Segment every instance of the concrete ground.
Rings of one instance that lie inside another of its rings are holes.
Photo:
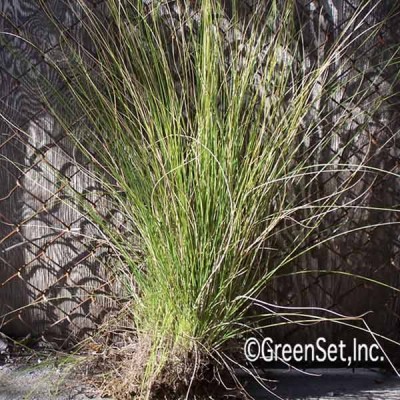
[[[276,380],[278,382],[271,386],[272,391],[278,396],[284,399],[293,400],[333,400],[400,400],[400,378],[393,373],[385,373],[372,369],[355,369],[355,372],[351,369],[311,369],[306,372],[318,374],[321,376],[310,376],[294,370],[272,370],[267,372],[268,378]],[[269,400],[278,398],[262,389],[253,386],[251,391],[257,400]]]
[[[282,399],[295,400],[333,400],[400,400],[400,378],[392,374],[380,372],[376,370],[358,369],[353,373],[351,369],[315,369],[306,371],[322,375],[320,376],[308,376],[296,371],[278,370],[267,371],[268,378],[276,380],[277,384],[271,384],[271,390]],[[0,366],[0,400],[82,400],[93,399],[100,400],[98,394],[89,387],[79,382],[69,379],[63,379],[64,375],[61,369],[54,365],[25,366],[5,364]],[[270,393],[251,384],[249,390],[256,400],[270,400],[278,398]]]
[[[64,379],[65,375],[62,370],[53,365],[41,366],[43,365],[26,366],[5,364],[0,366],[0,400],[83,400],[92,399],[100,400],[96,392],[85,384],[68,379]]]

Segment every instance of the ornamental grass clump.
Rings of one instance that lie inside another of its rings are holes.
[[[210,364],[226,369],[232,367],[228,346],[253,329],[257,329],[257,319],[248,312],[252,302],[268,284],[277,272],[288,266],[325,216],[337,207],[337,200],[352,180],[353,171],[336,193],[320,198],[305,195],[320,174],[346,167],[328,163],[313,165],[314,155],[329,143],[330,137],[321,138],[316,146],[310,144],[324,118],[320,101],[340,89],[332,78],[332,66],[352,40],[342,35],[322,61],[311,67],[304,67],[305,48],[294,2],[260,2],[251,16],[242,16],[234,3],[229,14],[217,2],[205,0],[197,4],[185,0],[171,5],[155,2],[108,0],[104,15],[100,15],[81,5],[85,15],[85,29],[93,48],[88,50],[66,40],[64,46],[69,61],[67,71],[58,69],[67,85],[71,101],[54,108],[54,113],[94,166],[88,173],[97,178],[107,195],[108,206],[117,210],[123,225],[118,227],[82,199],[90,217],[110,246],[117,261],[109,266],[120,269],[125,291],[129,293],[133,318],[134,338],[130,361],[115,366],[115,373],[107,382],[120,382],[118,396],[150,397],[158,389],[169,386],[188,395]],[[280,249],[280,234],[294,226],[302,233],[293,235],[290,244]],[[338,120],[329,135],[337,134],[347,121]],[[121,372],[123,365],[131,365],[131,375]]]

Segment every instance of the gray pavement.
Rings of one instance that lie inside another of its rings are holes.
[[[393,373],[383,372],[376,369],[359,369],[351,370],[353,369],[310,369],[305,372],[317,374],[321,376],[310,376],[294,370],[268,370],[265,376],[278,382],[270,385],[270,389],[281,398],[291,400],[333,400],[400,400],[400,378]],[[267,400],[279,398],[264,390],[251,385],[251,391],[257,400]]]
[[[400,379],[392,373],[384,373],[378,370],[356,369],[353,373],[351,369],[311,369],[306,372],[318,374],[321,376],[309,376],[297,371],[279,370],[267,370],[265,377],[278,382],[270,384],[270,388],[274,395],[252,384],[247,387],[256,400],[270,400],[279,398],[293,400],[400,400]],[[7,364],[0,366],[0,400],[74,400],[101,399],[93,389],[82,383],[69,378],[65,379],[65,373],[55,365],[35,365],[27,367],[19,365]]]
[[[53,365],[42,366],[40,365],[21,366],[7,365],[0,365],[0,400],[75,400],[100,399],[93,389],[86,385],[70,378],[65,379],[65,374],[63,370]]]

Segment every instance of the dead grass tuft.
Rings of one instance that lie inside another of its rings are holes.
[[[151,338],[147,336],[138,336],[131,331],[120,328],[108,333],[109,337],[113,336],[113,341],[108,343],[103,339],[95,344],[93,339],[85,345],[88,356],[84,363],[88,372],[87,379],[99,389],[102,395],[111,397],[117,400],[143,399],[154,400],[166,399],[170,400],[187,399],[247,399],[248,395],[238,389],[229,371],[221,371],[221,365],[217,365],[216,361],[207,355],[199,352],[186,354],[178,351],[171,357],[159,373],[148,380],[147,387],[143,388],[143,377],[146,373],[146,368],[153,351]],[[107,327],[108,331],[112,325],[108,323]]]

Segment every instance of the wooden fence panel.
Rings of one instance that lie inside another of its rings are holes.
[[[63,136],[63,131],[40,100],[39,91],[48,89],[48,81],[53,85],[61,85],[48,63],[49,59],[62,61],[63,54],[59,45],[60,35],[36,0],[1,0],[0,5],[0,157],[0,331],[19,336],[31,333],[37,335],[45,333],[65,338],[72,334],[80,335],[93,329],[111,307],[110,300],[100,300],[98,296],[109,291],[108,276],[101,261],[104,250],[95,239],[96,231],[80,210],[73,206],[63,185],[67,182],[78,192],[92,193],[99,188],[70,158],[77,155],[73,145]],[[367,282],[323,272],[276,280],[273,295],[266,294],[267,298],[289,306],[324,307],[348,315],[358,315],[370,310],[375,311],[367,319],[379,332],[398,338],[398,297],[395,292],[374,286]],[[363,230],[327,243],[301,259],[290,268],[295,270],[348,271],[378,279],[396,287],[400,285],[399,262],[399,241],[396,227],[384,226]],[[384,103],[369,125],[363,128],[352,146],[345,146],[357,125],[362,124],[364,109],[341,134],[334,137],[328,152],[318,155],[325,160],[340,152],[338,161],[358,163],[364,156],[372,167],[398,171],[399,150],[396,138],[399,128],[399,114],[394,105],[398,98]],[[352,15],[361,0],[327,0],[319,1],[299,0],[299,15],[305,27],[305,44],[310,50],[310,64],[327,52],[332,42]],[[387,92],[397,71],[389,70],[387,75],[380,76],[375,63],[392,57],[400,38],[400,19],[393,16],[376,36],[370,38],[351,59],[338,59],[335,68],[343,70],[343,76],[367,69],[365,82],[358,82],[375,96]],[[399,180],[390,174],[376,178],[364,173],[350,192],[341,200],[368,207],[399,207]],[[391,212],[346,209],[338,211],[327,223],[331,223],[336,219],[342,221],[344,229],[376,224],[383,220],[394,220],[395,214]],[[76,2],[64,2],[53,0],[46,3],[51,15],[70,33],[79,37],[82,17]],[[355,87],[349,85],[332,98],[328,99],[332,123],[350,111],[343,106]],[[390,14],[393,1],[371,2],[367,24],[374,24]],[[344,327],[325,323],[320,329],[313,328],[307,335],[322,335],[331,340],[344,333]],[[321,190],[330,193],[341,184],[342,175],[333,174],[320,181]],[[305,340],[304,332],[296,325],[278,334],[289,340]],[[254,1],[241,2],[243,13],[251,13]],[[320,130],[321,139],[329,125]],[[229,1],[224,1],[225,6],[229,12]],[[32,44],[18,37],[29,38]],[[356,199],[365,192],[361,200]]]

